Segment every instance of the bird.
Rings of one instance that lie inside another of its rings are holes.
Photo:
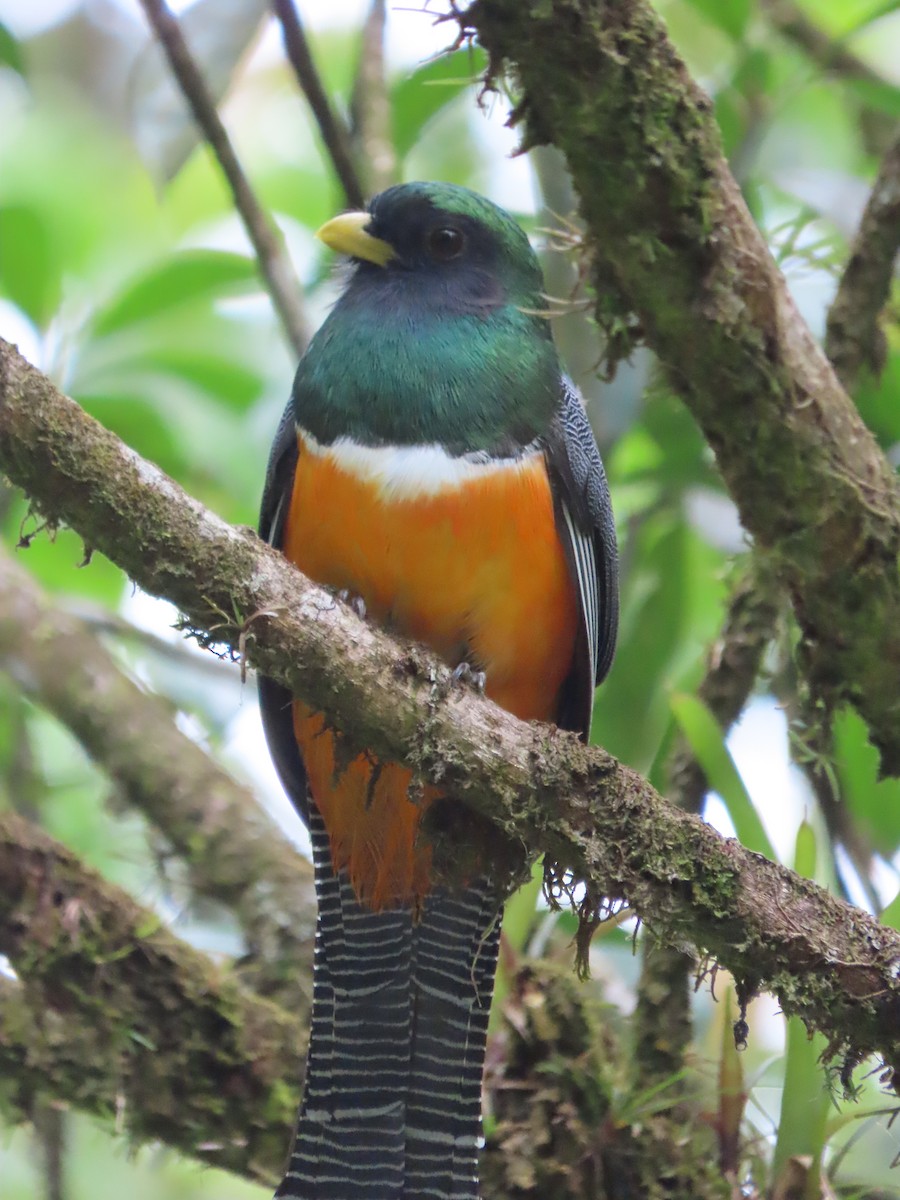
[[[310,578],[348,600],[365,619],[425,645],[503,708],[525,720],[551,721],[588,739],[595,688],[611,667],[619,618],[616,540],[606,475],[581,398],[562,370],[547,317],[541,270],[527,235],[510,214],[473,190],[443,182],[411,182],[389,187],[359,212],[344,212],[324,224],[317,236],[347,260],[342,292],[302,357],[268,462],[259,533]],[[416,786],[407,767],[353,752],[319,712],[271,679],[259,681],[262,720],[270,752],[288,795],[310,831],[318,907],[310,1041],[302,1103],[278,1200],[477,1200],[483,1066],[502,911],[489,866],[457,889],[433,882],[425,812],[437,800],[453,802],[436,787]]]

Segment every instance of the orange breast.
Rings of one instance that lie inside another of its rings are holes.
[[[499,704],[524,719],[554,719],[558,693],[572,663],[577,619],[576,594],[554,523],[552,495],[542,455],[497,468],[451,471],[440,486],[426,480],[419,488],[413,475],[353,461],[353,455],[308,443],[300,436],[297,468],[284,539],[284,553],[310,578],[364,598],[370,618],[431,646],[451,666],[465,659],[486,672],[486,693]],[[416,841],[419,818],[431,796],[409,799],[410,772],[397,764],[380,764],[363,755],[348,763],[335,749],[335,738],[317,714],[295,701],[294,724],[314,800],[329,830],[335,868],[347,868],[359,896],[374,908],[413,903],[428,890],[428,849]]]

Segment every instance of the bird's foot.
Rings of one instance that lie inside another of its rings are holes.
[[[451,675],[452,683],[457,686],[467,683],[479,693],[483,693],[486,685],[486,673],[482,670],[477,670],[468,662],[464,660],[459,663],[453,669]]]
[[[361,595],[353,593],[348,589],[342,589],[337,592],[338,600],[348,605],[355,614],[362,620],[366,620],[367,610],[365,601]]]

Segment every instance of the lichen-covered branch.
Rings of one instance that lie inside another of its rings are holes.
[[[885,338],[878,322],[889,296],[900,244],[900,132],[882,160],[834,300],[827,318],[825,349],[839,376],[848,389],[854,388],[864,370],[878,375],[883,368],[886,351]]]
[[[285,1157],[301,1080],[306,1034],[303,1023],[268,1001],[250,996],[205,957],[171,935],[156,916],[80,863],[72,852],[13,814],[0,815],[0,952],[8,956],[20,977],[18,984],[0,979],[0,1075],[4,1082],[4,1102],[27,1114],[35,1097],[46,1096],[115,1120],[136,1141],[160,1139],[194,1157],[271,1183]]]
[[[477,0],[455,18],[488,49],[491,77],[509,69],[522,93],[514,115],[528,144],[553,142],[566,154],[595,257],[599,321],[620,329],[633,313],[712,448],[745,527],[771,556],[794,605],[803,636],[801,651],[809,684],[829,706],[848,700],[865,716],[888,773],[900,773],[900,578],[895,568],[900,547],[900,484],[801,318],[727,167],[709,99],[692,80],[666,35],[662,20],[647,0],[586,3],[582,0]]]
[[[268,994],[286,989],[298,1007],[303,1002],[296,983],[298,968],[310,960],[315,917],[311,866],[279,833],[248,789],[237,783],[177,728],[165,704],[130,681],[84,622],[60,609],[38,586],[31,575],[0,547],[0,669],[9,673],[30,698],[48,709],[71,730],[87,751],[184,860],[194,892],[218,901],[233,910],[247,937],[254,987]]]
[[[625,897],[660,937],[678,944],[692,943],[715,955],[748,989],[764,986],[775,992],[786,1012],[798,1014],[828,1035],[834,1049],[849,1047],[853,1055],[876,1052],[900,1072],[900,936],[810,883],[721,837],[696,818],[668,806],[643,779],[598,748],[587,748],[574,736],[546,726],[524,724],[483,698],[453,685],[449,671],[421,648],[395,640],[364,622],[247,531],[228,527],[59,392],[7,344],[0,341],[0,468],[25,489],[50,521],[63,520],[128,572],[142,587],[177,604],[197,630],[218,641],[246,648],[253,663],[320,710],[344,735],[351,751],[367,747],[380,759],[407,761],[421,779],[439,785],[463,804],[441,806],[439,816],[454,827],[449,842],[435,822],[436,869],[451,877],[467,871],[466,840],[483,850],[486,830],[496,826],[490,844],[497,860],[515,870],[542,852],[585,883],[591,896]],[[467,807],[483,817],[466,818]]]

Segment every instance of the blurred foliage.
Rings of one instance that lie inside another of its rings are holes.
[[[43,6],[0,0],[0,330],[94,415],[229,520],[253,525],[268,447],[293,370],[217,167],[148,49],[147,34],[130,10],[105,0]],[[595,736],[617,756],[661,780],[677,721],[689,734],[725,804],[709,808],[761,849],[795,844],[799,869],[841,860],[799,771],[784,771],[784,724],[762,679],[747,718],[764,711],[779,733],[753,733],[750,752],[730,751],[693,696],[727,600],[730,562],[747,548],[708,451],[691,420],[659,378],[640,369],[601,393],[602,427],[622,431],[607,452],[622,550],[622,627],[616,664],[595,705]],[[848,55],[830,70],[798,39],[775,29],[765,0],[659,0],[674,41],[713,100],[726,154],[808,321],[818,334],[889,127],[900,113],[900,4],[879,0],[804,0],[801,13]],[[828,1092],[813,1043],[792,1027],[785,1046],[783,1022],[760,1002],[750,1011],[750,1044],[738,1067],[723,1041],[723,1011],[702,988],[695,1002],[698,1085],[708,1110],[736,1123],[743,1107],[724,1088],[747,1087],[744,1164],[771,1164],[776,1128],[779,1166],[793,1153],[821,1154],[832,1188],[843,1195],[900,1195],[890,1164],[899,1138],[875,1112],[888,1107],[874,1078],[863,1080],[860,1105],[819,1105]],[[327,256],[311,234],[342,203],[336,179],[259,3],[216,5],[216,31],[201,0],[190,20],[196,54],[215,74],[226,123],[256,190],[284,232],[314,322],[336,294]],[[20,699],[0,675],[0,803],[20,807],[207,946],[234,945],[238,936],[220,914],[196,913],[146,831],[66,732]],[[390,16],[389,80],[393,135],[403,178],[444,178],[485,190],[536,228],[526,159],[508,160],[514,139],[502,131],[503,101],[475,102],[484,56],[475,48],[429,58],[450,36],[427,15],[400,8]],[[211,670],[172,637],[167,656],[133,638],[114,638],[121,660],[146,683],[167,693],[193,732],[269,795],[272,786],[260,774],[261,740],[236,734],[251,700],[234,675]],[[131,1194],[142,1199],[263,1196],[265,1191],[146,1149],[128,1156],[111,1132],[72,1116],[66,1123],[66,1200]],[[29,550],[21,556],[45,586],[101,624],[111,610],[163,633],[173,616],[141,600],[116,568],[95,558],[88,567],[78,538],[41,533],[23,497],[0,489],[0,528],[9,546],[28,534]],[[884,899],[898,892],[900,783],[878,779],[878,761],[859,716],[846,711],[837,720],[826,773]],[[358,53],[361,6],[302,5],[320,72],[339,111],[347,113]],[[857,400],[863,415],[894,460],[900,449],[900,336],[896,293],[886,323],[889,357],[882,378],[862,381]],[[510,909],[509,952],[570,957],[571,917],[544,911],[533,888]],[[638,976],[630,931],[611,927],[594,943],[594,985],[629,1013]],[[3,1200],[30,1200],[43,1186],[37,1136],[17,1129],[0,1138]],[[767,672],[782,673],[791,638],[774,640]],[[842,883],[854,900],[863,893],[842,865]]]

